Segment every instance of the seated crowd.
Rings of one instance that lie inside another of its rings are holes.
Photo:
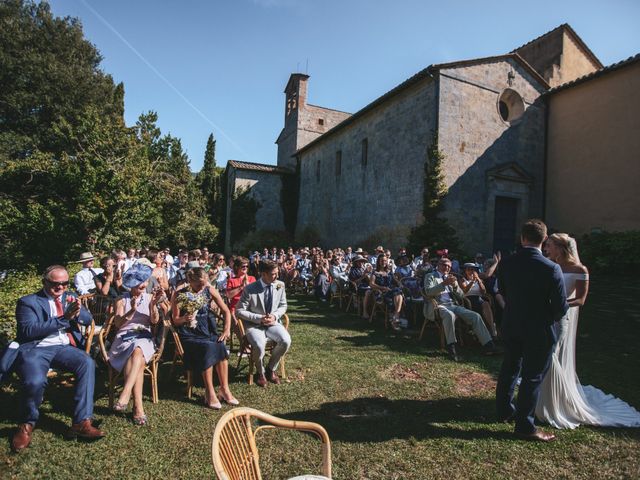
[[[470,327],[487,354],[500,353],[495,344],[498,334],[496,314],[504,303],[498,293],[494,273],[500,258],[499,254],[481,264],[474,262],[464,264],[461,272],[458,262],[449,258],[446,249],[431,257],[426,247],[413,259],[401,248],[395,258],[380,245],[371,256],[360,248],[324,250],[319,247],[295,249],[265,248],[246,257],[209,253],[208,249],[181,249],[174,258],[169,248],[116,250],[99,260],[100,268],[94,267],[96,259],[91,252],[81,254],[77,262],[83,265],[74,278],[75,293],[68,292],[69,274],[65,266],[55,265],[47,268],[42,278],[43,289],[20,299],[16,308],[17,336],[11,347],[0,352],[0,373],[16,372],[21,379],[22,421],[12,441],[12,448],[17,452],[30,444],[33,429],[37,421],[49,370],[71,371],[76,375],[75,410],[68,436],[98,439],[105,435],[92,423],[95,364],[80,332],[93,320],[82,299],[91,295],[110,299],[108,315],[113,333],[106,356],[110,368],[123,374],[124,385],[113,407],[114,412],[124,413],[133,398],[131,418],[135,426],[148,424],[142,397],[145,368],[156,350],[154,331],[157,325],[167,321],[182,345],[184,369],[201,375],[205,390],[203,402],[207,408],[220,409],[223,403],[236,406],[240,403],[231,392],[228,380],[229,350],[226,345],[233,333],[243,332],[256,370],[255,383],[260,387],[281,382],[275,371],[291,345],[291,336],[281,321],[287,310],[286,291],[312,293],[322,302],[328,302],[332,296],[348,298],[357,305],[361,316],[371,321],[377,308],[385,311],[392,329],[399,330],[409,323],[401,318],[410,311],[424,311],[425,322],[439,320],[450,357],[457,362],[456,318]],[[268,363],[264,365],[267,342],[274,344]],[[219,384],[217,393],[214,387],[215,375]]]

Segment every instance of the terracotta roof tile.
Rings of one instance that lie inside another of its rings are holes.
[[[227,168],[230,166],[237,169],[243,170],[247,170],[258,171],[268,173],[276,173],[280,174],[285,173],[294,173],[289,170],[275,165],[271,165],[251,162],[247,162],[234,160],[229,160],[227,164]]]

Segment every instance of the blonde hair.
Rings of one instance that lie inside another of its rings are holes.
[[[581,264],[578,254],[575,239],[564,233],[554,233],[547,238],[555,244],[561,251],[561,259],[569,263],[573,263],[579,265]]]

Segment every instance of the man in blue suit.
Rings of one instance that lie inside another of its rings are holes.
[[[540,385],[549,367],[553,349],[557,340],[554,323],[560,320],[568,309],[562,274],[560,266],[542,256],[541,247],[547,236],[547,227],[541,220],[529,220],[523,226],[521,232],[522,250],[500,263],[498,274],[498,287],[506,303],[503,315],[502,330],[505,347],[505,353],[496,390],[496,400],[498,419],[505,422],[515,420],[515,435],[523,439],[548,442],[555,439],[555,435],[537,429],[534,424],[534,414],[540,391]],[[515,387],[520,374],[521,380],[516,406],[513,401]]]
[[[19,345],[12,367],[21,379],[23,400],[22,421],[12,439],[12,449],[17,452],[30,445],[33,429],[39,417],[39,409],[47,382],[47,373],[50,368],[73,372],[76,378],[76,385],[74,398],[75,404],[73,423],[67,434],[71,438],[80,437],[91,440],[104,437],[104,433],[92,425],[95,366],[93,359],[81,349],[75,346],[79,341],[79,337],[73,337],[74,324],[89,325],[92,320],[91,314],[84,308],[76,298],[66,292],[69,282],[69,274],[63,266],[53,264],[44,271],[42,291],[19,298],[16,309],[17,335],[16,341]]]

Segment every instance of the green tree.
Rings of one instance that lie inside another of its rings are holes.
[[[427,150],[427,160],[424,167],[423,217],[423,223],[413,228],[408,239],[408,245],[409,251],[418,252],[422,247],[427,246],[432,250],[446,248],[453,252],[460,253],[459,244],[455,230],[441,214],[443,209],[443,202],[448,192],[444,179],[443,165],[444,155],[438,148],[438,136],[436,132],[431,143]]]
[[[217,167],[215,155],[216,142],[212,133],[208,138],[204,158],[203,166],[196,179],[198,185],[205,200],[207,216],[214,225],[221,227],[223,216],[222,210],[223,206],[221,181],[224,169]]]
[[[0,120],[0,150],[12,157],[23,157],[36,150],[58,153],[64,152],[73,153],[74,143],[65,133],[78,126],[88,108],[94,108],[104,117],[121,117],[123,110],[123,86],[115,86],[111,77],[99,69],[101,57],[96,48],[83,37],[81,24],[77,19],[53,17],[47,2],[36,3],[29,0],[3,0],[0,4]]]

